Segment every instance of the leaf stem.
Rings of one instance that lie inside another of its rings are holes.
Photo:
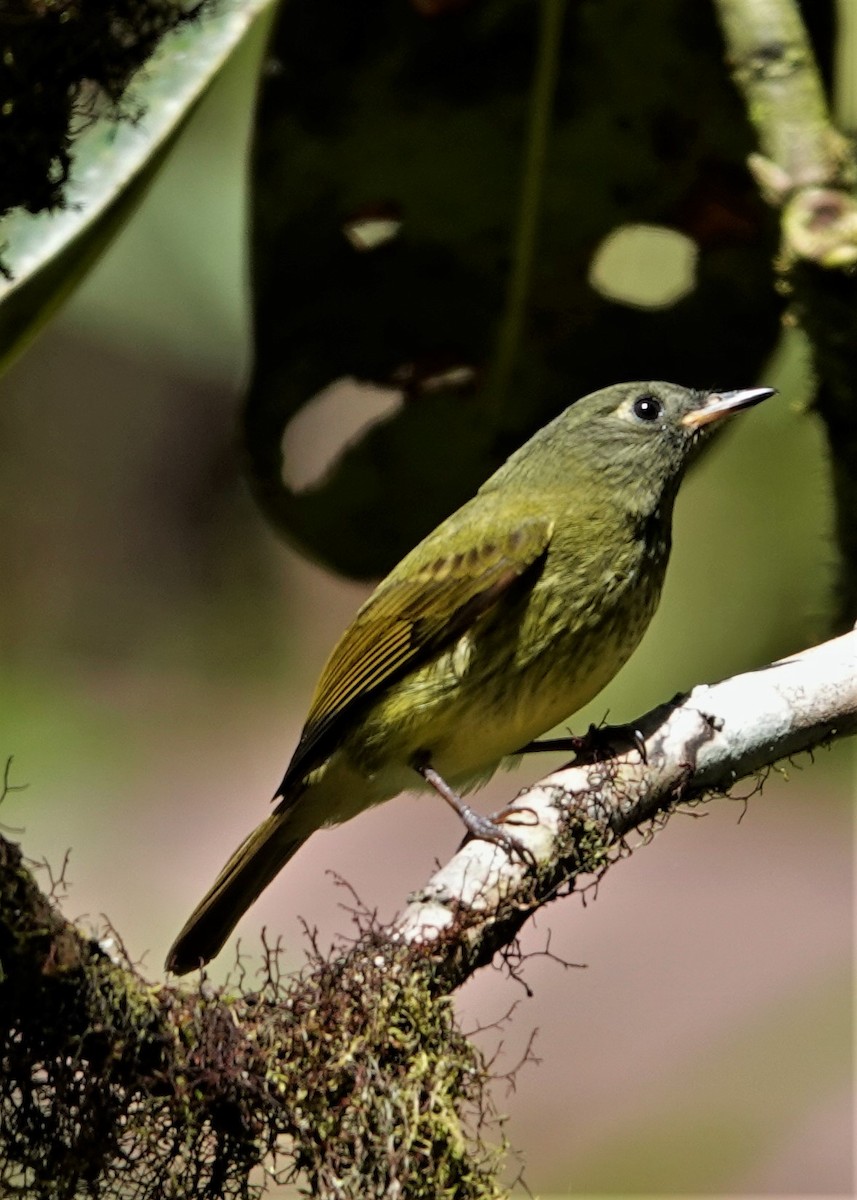
[[[499,413],[504,407],[524,329],[531,284],[555,91],[559,70],[561,41],[566,0],[540,0],[539,40],[531,97],[519,207],[505,307],[500,324],[496,350],[486,394]]]

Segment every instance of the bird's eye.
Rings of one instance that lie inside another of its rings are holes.
[[[663,406],[660,400],[650,395],[644,395],[636,399],[633,403],[632,410],[635,416],[642,421],[649,422],[656,421],[662,414],[663,410]]]

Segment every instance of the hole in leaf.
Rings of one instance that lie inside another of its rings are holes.
[[[403,395],[398,389],[384,388],[349,377],[344,377],[332,383],[312,397],[287,425],[283,438],[283,481],[293,492],[300,492],[317,485],[331,472],[335,464],[349,446],[360,440],[371,427],[392,415],[402,405]]]
[[[401,230],[403,218],[401,206],[397,202],[388,201],[367,205],[355,212],[342,225],[344,235],[355,250],[365,252],[373,250],[396,238]]]
[[[589,283],[598,293],[611,300],[639,308],[662,308],[674,305],[695,289],[698,254],[698,245],[680,230],[658,225],[630,224],[615,228],[601,243],[592,258],[589,273]]]

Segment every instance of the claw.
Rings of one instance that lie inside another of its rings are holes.
[[[634,728],[632,731],[632,738],[636,748],[644,765],[648,766],[648,757],[646,744],[644,736],[641,730]]]
[[[532,807],[526,806],[510,805],[492,815],[490,819],[497,824],[507,822],[513,824],[521,824],[531,827],[538,825],[539,821],[538,813]],[[531,821],[525,822],[512,819],[523,814],[528,814],[532,817]]]

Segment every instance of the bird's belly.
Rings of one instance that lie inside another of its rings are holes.
[[[461,702],[452,705],[443,735],[435,738],[433,761],[438,771],[456,785],[465,788],[486,781],[503,760],[568,719],[597,695],[618,670],[628,655],[616,644],[602,644],[597,660],[580,673],[568,660],[552,661],[546,655],[530,664],[522,671],[510,672],[500,687],[485,686],[477,697],[461,696]]]
[[[350,753],[367,775],[402,779],[401,770],[417,760],[429,761],[450,784],[464,790],[486,782],[504,759],[564,721],[595,697],[627,659],[640,638],[625,622],[606,621],[572,635],[566,630],[546,642],[542,651],[522,659],[513,646],[498,653],[468,647],[465,638],[439,659],[401,681],[374,707],[350,742]]]

